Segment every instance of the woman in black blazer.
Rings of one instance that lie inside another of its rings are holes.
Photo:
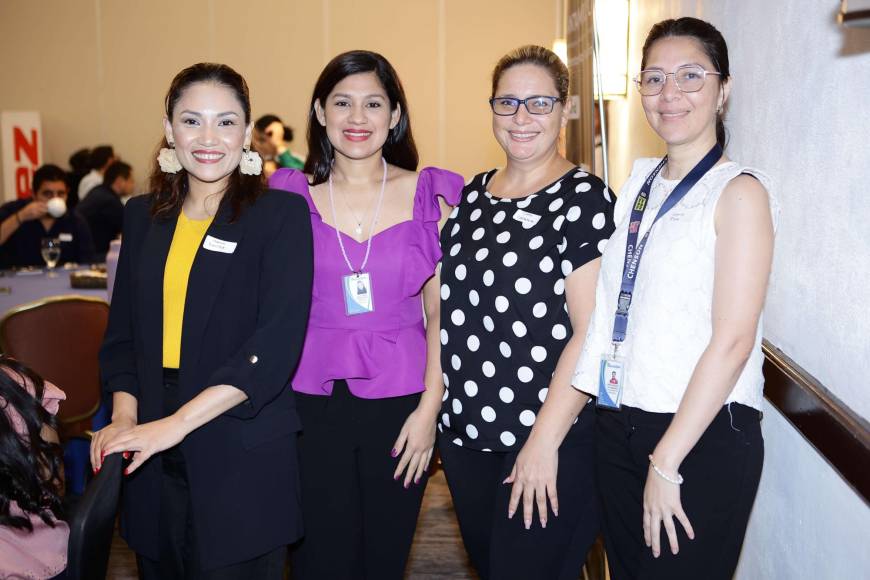
[[[112,423],[95,435],[91,455],[97,471],[105,454],[120,452],[131,458],[122,507],[122,534],[136,553],[142,578],[282,578],[286,546],[302,535],[297,483],[296,433],[300,428],[292,392],[287,384],[301,352],[310,301],[312,269],[312,246],[308,208],[302,196],[264,189],[259,157],[248,149],[251,136],[250,101],[244,79],[226,65],[197,64],[177,74],[166,97],[166,143],[151,178],[152,194],[132,199],[126,206],[122,246],[107,332],[100,356],[103,384],[113,395]]]

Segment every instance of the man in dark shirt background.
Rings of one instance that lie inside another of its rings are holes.
[[[59,263],[71,262],[86,263],[93,261],[93,243],[87,224],[83,218],[76,213],[68,211],[55,218],[48,212],[48,202],[53,198],[59,198],[66,202],[68,191],[65,172],[58,166],[47,164],[34,171],[32,183],[32,197],[8,202],[0,207],[0,267],[41,266],[45,264],[40,252],[43,238],[54,238],[60,240],[62,251]]]
[[[81,201],[78,207],[78,211],[87,222],[93,238],[96,261],[104,261],[111,241],[121,233],[123,222],[123,205],[120,197],[126,197],[133,194],[135,183],[130,165],[121,161],[115,161],[105,171],[103,183],[92,189],[85,199]]]

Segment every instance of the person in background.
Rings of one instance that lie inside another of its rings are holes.
[[[493,134],[506,156],[505,167],[478,174],[464,187],[463,198],[442,231],[441,308],[441,355],[447,389],[440,421],[439,449],[466,549],[482,580],[576,580],[600,527],[594,475],[594,412],[588,398],[570,387],[570,379],[594,304],[594,293],[601,252],[613,230],[613,194],[603,182],[558,154],[559,134],[567,121],[568,69],[554,52],[539,46],[523,46],[501,58],[492,74],[491,110]]]
[[[78,190],[78,201],[84,200],[93,188],[103,183],[105,170],[116,160],[115,154],[111,145],[101,145],[94,148],[90,153],[89,162],[90,171],[83,177],[79,183]]]
[[[268,114],[259,118],[255,123],[253,144],[255,148],[264,157],[264,171],[268,178],[279,168],[302,169],[305,161],[292,153],[289,148],[289,144],[293,141],[293,130],[282,122],[276,115]]]
[[[87,223],[79,214],[67,210],[66,203],[68,192],[66,173],[60,167],[48,164],[41,167],[34,172],[32,183],[32,197],[9,202],[0,207],[0,268],[45,265],[41,253],[41,245],[44,238],[58,239],[61,244],[61,256],[58,263],[88,263],[93,261],[94,255],[93,241]]]
[[[727,45],[719,30],[695,17],[661,21],[652,27],[642,49],[641,69],[635,80],[647,122],[667,147],[665,159],[637,159],[615,207],[616,231],[604,251],[593,316],[573,380],[575,388],[598,397],[597,470],[603,506],[603,531],[612,579],[677,580],[725,580],[733,577],[761,474],[764,449],[760,425],[763,389],[761,317],[772,260],[777,207],[766,175],[729,159],[723,152],[726,137],[722,117],[732,86]],[[605,377],[616,372],[617,385],[605,384]]]
[[[79,201],[78,190],[79,185],[84,176],[89,172],[90,155],[91,151],[87,148],[82,148],[73,153],[69,158],[68,162],[71,170],[67,173],[67,181],[69,190],[67,202],[68,207],[73,211],[77,206]]]
[[[271,178],[270,185],[302,194],[308,202],[315,246],[313,302],[301,362],[292,380],[304,429],[299,441],[305,538],[294,551],[293,572],[296,580],[355,579],[400,580],[403,576],[420,509],[435,438],[435,425],[443,391],[438,351],[439,308],[437,263],[442,258],[437,235],[450,206],[458,201],[462,176],[430,166],[417,173],[418,159],[405,95],[396,71],[382,55],[366,51],[352,51],[337,56],[321,71],[311,98],[308,133],[309,154],[304,172],[282,168]]]
[[[96,261],[103,262],[108,251],[110,242],[118,237],[122,231],[124,210],[121,198],[133,196],[135,183],[131,166],[123,161],[114,161],[106,171],[103,183],[92,189],[88,196],[79,204],[78,211],[88,224],[93,238]]]
[[[164,141],[151,175],[151,194],[135,197],[125,206],[123,239],[105,339],[100,354],[101,378],[113,401],[111,424],[96,433],[91,444],[91,463],[99,471],[105,454],[130,454],[121,508],[122,534],[136,554],[143,579],[281,580],[288,546],[302,535],[296,445],[300,424],[289,380],[301,353],[311,294],[312,260],[311,229],[307,206],[300,196],[265,189],[260,157],[249,150],[252,128],[250,96],[246,82],[236,71],[223,64],[200,63],[180,71],[165,96]]]
[[[65,399],[64,393],[19,362],[4,355],[0,355],[0,461],[0,578],[24,578],[40,580],[54,577],[66,568],[69,531],[62,505],[63,476],[62,471],[63,451],[58,442],[56,415],[60,402]]]

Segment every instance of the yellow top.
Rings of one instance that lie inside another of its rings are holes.
[[[179,215],[165,266],[163,290],[163,367],[177,369],[180,364],[180,356],[184,309],[190,271],[197,251],[208,227],[212,223],[212,218],[201,220],[192,220],[186,217],[182,211]]]

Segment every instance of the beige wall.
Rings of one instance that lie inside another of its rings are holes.
[[[144,183],[154,148],[161,135],[162,100],[172,76],[183,67],[202,60],[225,62],[243,73],[251,88],[255,116],[269,112],[278,114],[297,131],[293,149],[305,152],[304,134],[309,95],[319,71],[331,57],[345,50],[364,48],[382,52],[399,72],[409,97],[414,132],[421,155],[421,165],[441,165],[468,176],[502,162],[501,153],[491,134],[488,106],[490,69],[505,51],[525,43],[551,44],[555,33],[557,0],[429,0],[150,0],[143,2],[128,0],[0,0],[0,110],[33,110],[41,112],[45,138],[44,159],[65,166],[70,153],[81,147],[109,143],[134,166],[139,184]]]

